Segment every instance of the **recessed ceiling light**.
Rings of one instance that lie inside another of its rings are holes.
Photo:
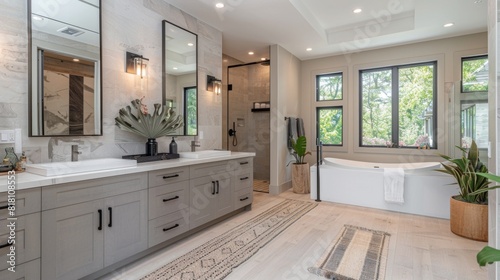
[[[190,46],[194,46],[194,44],[193,43],[189,43],[186,45]]]
[[[32,18],[34,20],[40,21],[44,19],[42,17],[37,15],[33,15]]]
[[[223,62],[228,62],[228,60],[227,59],[223,59]]]
[[[75,62],[79,62],[80,60],[77,58],[73,58],[74,63]]]
[[[454,23],[450,22],[451,23],[447,23],[442,26],[446,27],[450,27],[454,25]]]
[[[357,13],[355,14],[360,13],[362,12],[362,9],[358,8],[357,8],[353,10],[353,13]]]
[[[251,51],[247,53],[250,55],[254,55],[254,53],[255,52]]]
[[[306,51],[308,51],[308,52],[313,50],[311,49],[313,48],[307,48]]]
[[[178,68],[177,67],[173,67],[173,70],[177,70]]]
[[[261,61],[264,61],[268,59],[264,57],[263,57],[262,56]]]
[[[215,7],[216,5],[216,8],[223,8],[224,7],[224,3],[218,2],[220,3],[216,3]]]

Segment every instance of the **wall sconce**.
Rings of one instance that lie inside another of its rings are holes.
[[[147,76],[147,65],[149,61],[149,59],[145,58],[141,55],[134,54],[129,52],[126,52],[126,72],[128,73],[135,74],[141,77],[142,78]]]
[[[216,93],[218,96],[221,92],[222,85],[221,80],[219,80],[213,76],[207,75],[207,91],[210,91]]]

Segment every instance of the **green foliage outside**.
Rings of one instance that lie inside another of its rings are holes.
[[[319,126],[318,128],[319,138],[323,145],[342,145],[343,141],[343,137],[342,130],[343,126],[342,115],[342,111],[343,111],[341,107],[317,107],[318,113]]]
[[[408,146],[418,146],[427,143],[429,135],[425,133],[425,121],[432,120],[433,93],[434,95],[433,84],[434,80],[433,73],[434,65],[425,65],[394,68],[363,72],[361,76],[362,80],[362,127],[363,145],[371,146],[392,145],[393,137],[393,133],[392,125],[393,121],[397,121],[399,129],[399,133],[396,144],[403,147]],[[396,103],[398,107],[399,119],[395,120],[392,112],[393,98],[400,99]],[[398,92],[392,92],[393,86],[393,71],[398,71]]]
[[[479,57],[479,58],[469,59],[464,59],[462,62],[462,92],[488,92],[488,57]]]
[[[185,118],[186,126],[185,124],[186,135],[196,135],[197,133],[197,93],[196,88],[192,87],[194,88],[186,88],[185,91],[185,95],[186,109],[185,114],[186,114]]]
[[[342,74],[336,73],[338,74],[330,74],[317,76],[317,82],[318,88],[317,99],[318,101],[335,100],[340,100],[343,98],[342,93]]]

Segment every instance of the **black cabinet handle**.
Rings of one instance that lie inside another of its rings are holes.
[[[109,215],[109,222],[108,227],[112,227],[112,207],[108,207]]]
[[[212,181],[212,195],[215,195],[215,181]]]
[[[247,162],[240,162],[240,165],[244,165],[250,163],[246,161]]]
[[[102,230],[102,210],[100,209],[98,209],[99,219],[99,223],[98,230]]]
[[[175,228],[179,227],[179,224],[174,224],[176,225],[166,228],[163,229],[164,232],[170,230],[174,229]]]
[[[8,209],[9,206],[7,205],[3,206],[0,206],[0,210],[7,209]]]
[[[7,247],[11,246],[10,245],[8,242],[7,243],[0,245],[0,249]]]
[[[163,202],[166,202],[177,199],[180,197],[178,196],[174,196],[176,197],[165,199],[163,199]]]
[[[244,177],[240,178],[240,180],[246,180],[250,178],[248,177]]]
[[[217,179],[216,183],[217,187],[216,192],[216,194],[219,194],[219,182]]]
[[[240,198],[240,201],[244,201],[250,198],[248,197],[244,197],[246,198]]]
[[[163,176],[163,179],[167,179],[172,178],[179,177],[179,174],[173,174],[175,175]]]

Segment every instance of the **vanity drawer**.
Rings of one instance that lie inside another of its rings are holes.
[[[234,190],[236,191],[247,188],[248,189],[252,189],[253,187],[253,173],[250,169],[250,171],[242,172],[238,175],[235,176],[234,185]]]
[[[184,181],[151,188],[149,190],[149,220],[175,212],[184,209],[188,208],[189,204],[189,181]]]
[[[6,269],[0,271],[0,279],[5,280],[40,280],[40,258],[32,261],[18,265],[17,263],[14,273]]]
[[[159,217],[155,219],[149,221],[149,247],[151,247],[168,240],[185,232],[189,231],[189,211],[185,210],[178,211],[171,214]]]
[[[249,157],[251,158],[243,158],[235,160],[231,160],[232,172],[232,174],[237,175],[245,173],[251,171],[249,172],[253,172],[253,158]]]
[[[248,189],[244,189],[234,192],[234,210],[236,210],[240,208],[248,205],[252,203],[253,201],[253,192],[252,188],[246,188]]]
[[[147,173],[138,173],[90,180],[63,184],[45,187],[42,190],[42,210],[51,209],[86,202],[136,191],[142,190],[147,188]]]
[[[190,171],[188,166],[184,167],[172,168],[149,172],[149,187],[154,187],[162,185],[169,183],[173,183],[183,181],[189,179],[189,171]]]
[[[40,212],[17,217],[15,221],[15,233],[15,248],[16,264],[20,264],[40,257],[40,229],[41,223]],[[10,234],[10,230],[7,226],[11,221],[4,219],[0,220],[0,244],[1,245],[7,244],[7,241]],[[7,254],[10,252],[10,245],[0,249],[0,270],[6,269],[10,266],[7,262],[8,258]],[[1,277],[0,277],[2,279],[6,279]]]
[[[21,190],[15,192],[15,217],[36,212],[40,212],[41,208],[41,188],[33,188],[31,189]],[[8,202],[8,193],[3,191],[0,195],[0,208],[7,206]],[[10,217],[8,209],[0,209],[0,220]]]
[[[190,177],[191,179],[196,178],[198,178],[206,176],[210,176],[214,175],[228,172],[232,170],[234,170],[232,165],[231,164],[232,161],[228,161],[226,160],[224,161],[214,162],[202,164],[199,164],[190,166]]]

